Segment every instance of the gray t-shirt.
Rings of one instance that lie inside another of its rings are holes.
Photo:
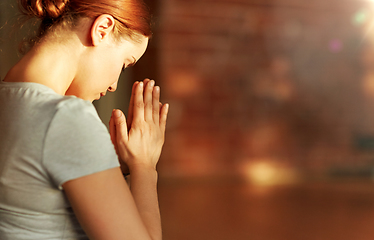
[[[119,166],[118,158],[105,125],[100,120],[95,109],[91,103],[75,97],[60,96],[51,89],[43,85],[35,83],[12,83],[0,82],[0,240],[88,239],[78,223],[62,188],[62,184],[67,181],[87,175]]]

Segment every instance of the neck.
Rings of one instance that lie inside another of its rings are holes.
[[[74,79],[76,74],[79,57],[81,50],[78,41],[74,41],[74,39],[69,39],[66,44],[58,43],[59,42],[44,41],[35,46],[9,71],[4,80],[8,82],[33,82],[42,84],[52,89],[57,93],[61,95],[64,95]]]

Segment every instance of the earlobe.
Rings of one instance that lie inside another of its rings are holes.
[[[95,46],[99,45],[101,43],[109,37],[111,32],[113,31],[115,25],[115,21],[113,17],[111,15],[107,14],[103,14],[96,18],[93,23],[91,29],[91,33],[92,45]]]

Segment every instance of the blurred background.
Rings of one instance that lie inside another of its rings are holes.
[[[145,55],[134,67],[127,70],[121,77],[118,91],[94,103],[104,123],[108,122],[112,108],[119,108],[126,111],[132,82],[149,77],[161,86],[162,102],[170,104],[166,141],[159,165],[159,193],[165,240],[370,240],[374,238],[374,1],[366,0],[147,0],[154,17],[154,36]],[[11,34],[22,35],[26,28],[18,34],[15,0],[0,0],[1,32],[0,75],[2,79],[10,67],[17,59],[17,43]]]

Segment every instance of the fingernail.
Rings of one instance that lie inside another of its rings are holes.
[[[115,110],[114,115],[114,116],[118,118],[122,116],[122,114],[120,110]]]
[[[152,79],[149,83],[150,87],[152,87],[156,84],[155,83]]]
[[[139,85],[142,89],[143,87],[143,82],[140,82]]]

